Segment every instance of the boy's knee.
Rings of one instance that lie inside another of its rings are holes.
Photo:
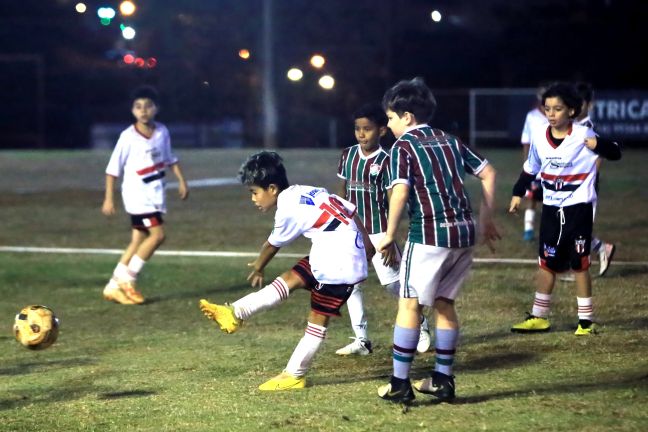
[[[434,302],[434,308],[437,312],[442,313],[446,312],[447,311],[454,311],[454,304],[455,304],[454,300],[442,297],[437,297]]]
[[[151,233],[151,234],[155,242],[158,246],[162,244],[166,239],[166,235],[165,235],[164,231],[160,230],[156,231]]]

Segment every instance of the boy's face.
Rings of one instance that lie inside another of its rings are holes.
[[[354,123],[355,135],[357,141],[360,145],[362,150],[366,153],[370,153],[376,150],[379,146],[381,137],[385,135],[387,129],[383,126],[379,126],[369,119],[364,117],[355,119]]]
[[[157,112],[157,107],[155,103],[150,99],[146,98],[135,99],[132,106],[132,113],[138,123],[147,125],[151,123],[154,119]]]
[[[574,113],[574,110],[567,107],[567,106],[560,97],[550,97],[545,99],[544,108],[545,114],[552,128],[559,129],[565,128],[569,123]]]
[[[388,119],[388,126],[396,138],[400,137],[409,127],[415,125],[412,114],[408,112],[403,113],[403,117],[399,117],[398,114],[388,109],[386,112]]]
[[[279,190],[277,186],[272,183],[267,189],[254,185],[249,186],[249,190],[251,194],[251,199],[257,208],[263,212],[266,212],[276,206]]]

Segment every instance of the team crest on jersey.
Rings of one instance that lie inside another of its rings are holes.
[[[310,205],[314,205],[314,204],[313,200],[309,197],[305,196],[301,196],[300,199],[300,204]]]
[[[374,163],[370,165],[369,171],[370,175],[375,176],[379,174],[380,170],[380,165]]]
[[[551,257],[555,257],[556,253],[556,248],[551,246],[549,246],[546,244],[543,245],[544,250],[544,254],[545,258]]]
[[[555,182],[554,186],[556,191],[561,190],[564,184],[564,180],[560,178],[558,178]]]
[[[584,254],[585,251],[586,241],[583,237],[578,237],[575,241],[575,249],[578,254]]]

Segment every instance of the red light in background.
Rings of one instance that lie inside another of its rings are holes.
[[[146,65],[148,68],[152,68],[156,67],[157,63],[157,59],[154,57],[148,58]]]
[[[134,62],[137,67],[141,67],[140,68],[145,66],[145,60],[143,58],[139,57],[137,57]]]
[[[127,54],[123,56],[123,62],[127,64],[131,64],[135,61],[135,57],[131,54]]]

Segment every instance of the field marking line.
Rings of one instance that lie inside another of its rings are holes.
[[[80,248],[33,247],[23,246],[0,246],[0,252],[19,253],[43,253],[66,254],[96,254],[121,255],[124,251],[120,249]],[[254,258],[258,256],[258,252],[213,251],[190,251],[168,250],[157,250],[154,255],[169,256],[218,257],[233,257]],[[537,264],[537,259],[495,258],[474,258],[475,263],[519,264]],[[635,266],[648,266],[648,261],[640,261],[632,262],[615,260],[614,265]],[[276,257],[293,258],[301,258],[306,254],[290,253],[279,253]]]

